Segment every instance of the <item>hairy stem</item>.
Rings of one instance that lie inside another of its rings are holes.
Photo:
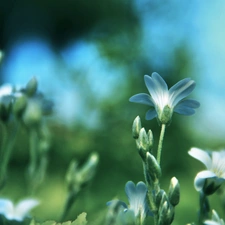
[[[157,156],[157,161],[160,166],[161,155],[163,142],[165,132],[166,124],[162,124],[161,128],[160,137],[158,145]]]

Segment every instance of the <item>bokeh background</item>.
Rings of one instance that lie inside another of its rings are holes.
[[[69,164],[72,158],[84,162],[91,152],[99,152],[100,160],[95,179],[80,194],[67,219],[75,219],[80,212],[87,212],[87,220],[92,224],[102,224],[102,217],[107,212],[106,202],[116,197],[127,202],[123,187],[128,180],[136,182],[144,179],[141,160],[136,151],[135,143],[131,134],[131,128],[134,118],[139,114],[146,129],[153,129],[156,147],[160,130],[156,120],[145,121],[146,106],[129,103],[128,98],[139,92],[147,92],[142,76],[156,71],[166,80],[169,86],[186,77],[191,77],[197,84],[192,96],[202,104],[194,116],[188,117],[174,115],[172,124],[167,128],[162,156],[162,165],[163,177],[161,181],[161,187],[167,190],[171,176],[175,176],[179,179],[181,187],[181,201],[176,210],[175,224],[183,224],[197,220],[198,196],[193,186],[193,178],[203,167],[200,163],[188,156],[187,151],[193,146],[205,149],[220,149],[225,147],[225,106],[224,102],[225,92],[225,13],[225,4],[224,0],[210,1],[184,1],[174,0],[166,1],[144,0],[54,0],[10,0],[6,1],[0,0],[0,48],[5,54],[0,66],[0,82],[24,86],[34,75],[38,80],[40,90],[55,103],[53,115],[47,119],[52,138],[47,175],[44,183],[39,189],[36,196],[41,200],[41,205],[34,211],[34,215],[41,221],[48,219],[58,220],[63,208],[67,191],[65,176]],[[20,199],[26,197],[24,173],[29,156],[26,138],[18,140],[11,163],[9,180],[5,189],[1,191],[0,196],[9,198],[16,202]],[[219,200],[214,197],[209,200],[215,203],[218,208]]]

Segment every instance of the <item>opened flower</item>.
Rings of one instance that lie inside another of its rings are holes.
[[[10,220],[23,221],[24,219],[28,214],[30,210],[31,210],[38,205],[39,205],[39,201],[38,201],[34,199],[28,199],[20,201],[17,205],[14,205],[11,200],[5,199],[0,199],[0,214],[4,215],[6,219]]]
[[[120,206],[124,213],[128,213],[132,212],[133,216],[134,214],[134,219],[136,219],[139,221],[144,222],[146,216],[148,215],[152,215],[149,209],[147,202],[146,196],[147,192],[147,188],[144,182],[138,182],[136,186],[132,181],[128,181],[125,186],[125,191],[129,201],[129,208],[124,202],[116,200],[111,201],[106,204],[109,205],[115,205],[115,203]]]
[[[224,220],[220,218],[216,211],[214,210],[212,210],[212,220],[208,220],[204,221],[204,225],[225,225]]]
[[[201,162],[206,166],[206,170],[204,170],[198,173],[195,178],[194,183],[195,189],[198,191],[202,191],[207,195],[213,194],[220,186],[225,180],[225,150],[219,151],[205,151],[198,148],[191,148],[191,150],[187,153],[193,157]]]
[[[157,117],[162,124],[166,124],[170,122],[173,112],[184,115],[191,115],[195,113],[195,109],[200,106],[199,102],[191,99],[183,99],[186,97],[192,92],[195,87],[195,82],[189,78],[185,78],[174,85],[169,89],[166,83],[162,77],[158,73],[154,72],[152,76],[144,75],[145,84],[150,94],[142,93],[137,94],[128,99],[132,102],[148,105],[151,107],[146,114],[146,120],[150,120]]]

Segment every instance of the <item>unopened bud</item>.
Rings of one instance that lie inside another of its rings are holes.
[[[168,197],[167,199],[167,195],[166,192],[162,189],[157,193],[156,198],[156,206],[159,208],[161,204],[163,204],[166,200],[167,202]]]
[[[152,149],[154,142],[153,133],[150,129],[148,132],[149,148],[150,149]]]
[[[173,177],[170,182],[170,188],[169,186],[168,196],[170,203],[174,206],[175,206],[179,203],[180,199],[180,186],[178,181],[176,177]]]
[[[167,225],[171,224],[174,218],[174,209],[171,204],[167,201],[165,201],[159,210],[159,220],[158,224],[161,225]]]
[[[148,151],[149,147],[149,143],[148,136],[144,128],[141,128],[139,135],[138,141],[139,145],[143,150]]]
[[[138,139],[140,130],[141,130],[141,121],[139,116],[137,116],[134,121],[133,123],[132,130],[132,134],[134,139]]]
[[[38,83],[36,78],[34,77],[27,83],[26,88],[26,94],[29,96],[33,96],[37,90]]]
[[[41,106],[39,102],[35,100],[29,100],[26,108],[23,115],[23,119],[25,124],[29,126],[31,126],[39,124],[41,120],[42,116],[42,111]]]
[[[24,94],[20,94],[20,93],[16,95],[15,101],[13,105],[13,111],[16,116],[21,116],[26,107],[27,103],[27,98]]]
[[[154,181],[158,180],[161,175],[161,170],[160,166],[155,158],[151,153],[147,152],[146,154],[147,170],[149,174],[153,181]]]

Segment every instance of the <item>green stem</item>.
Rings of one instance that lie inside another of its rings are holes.
[[[38,177],[39,173],[38,175],[38,151],[39,147],[37,129],[35,128],[31,128],[29,131],[29,138],[30,162],[28,168],[28,181],[29,185],[28,190],[30,194],[34,194],[35,190],[37,187],[38,181],[39,183]]]
[[[13,147],[15,143],[17,137],[19,126],[19,124],[17,124],[10,138],[4,137],[8,139],[6,139],[4,145],[2,150],[1,148],[1,158],[0,175],[0,188],[1,190],[4,186],[6,179],[7,173],[7,169],[10,158],[12,153]],[[7,135],[7,131],[5,130],[6,135]]]
[[[163,142],[166,126],[166,124],[162,124],[161,128],[160,137],[158,145],[157,156],[157,161],[160,166],[160,164],[161,157],[162,147]]]
[[[60,219],[61,222],[65,222],[64,221],[67,215],[70,210],[76,199],[77,193],[76,191],[70,191],[72,192],[68,193],[67,199],[65,204],[63,212]]]
[[[148,203],[150,208],[154,215],[154,225],[157,225],[158,217],[158,209],[155,202],[155,190],[153,188],[154,186],[152,181],[147,171],[145,162],[143,162],[143,167],[145,179],[147,186],[148,192],[147,190]]]
[[[201,191],[200,194],[200,206],[199,219],[198,224],[201,225],[205,223],[203,222],[207,219],[209,219],[209,214],[210,208],[209,203],[207,197],[204,193],[204,192]]]

